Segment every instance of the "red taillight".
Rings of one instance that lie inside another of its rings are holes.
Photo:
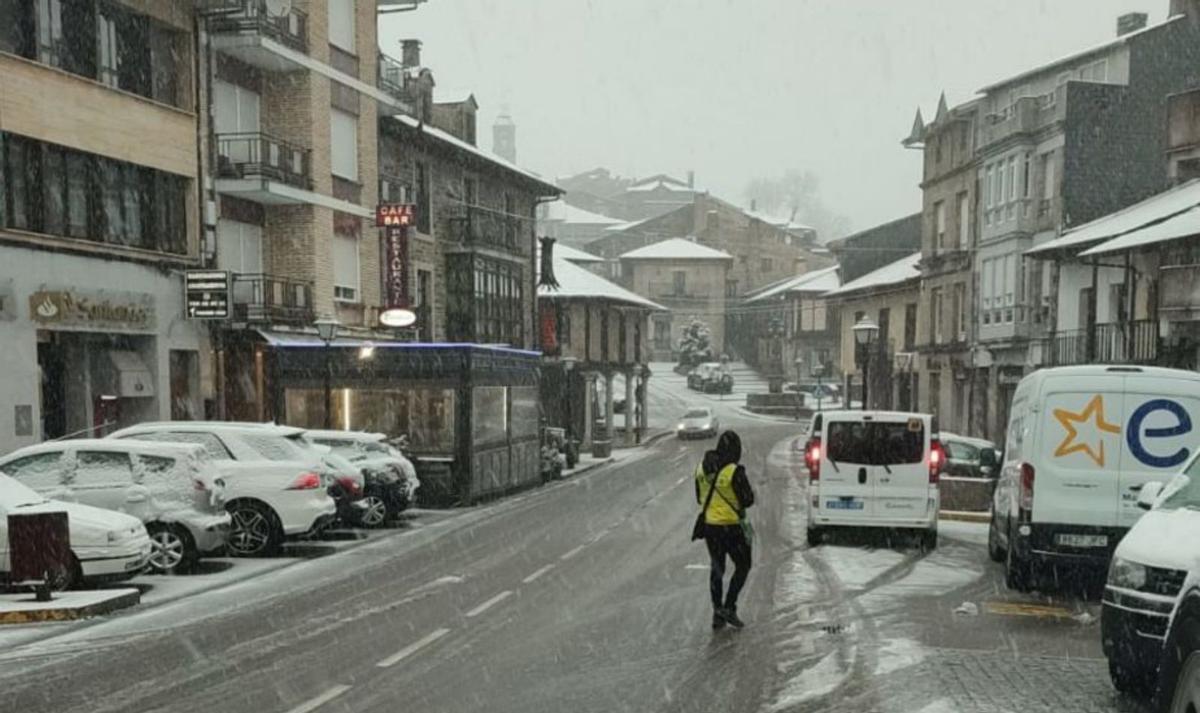
[[[810,481],[818,481],[820,476],[821,442],[819,438],[814,437],[806,444],[805,451],[805,462],[809,471]]]
[[[317,473],[307,472],[297,477],[289,487],[289,489],[302,490],[317,489],[321,487],[321,478]]]
[[[1024,510],[1032,511],[1035,477],[1035,469],[1030,463],[1022,463],[1020,469],[1020,478],[1019,507]]]
[[[931,444],[929,460],[929,484],[938,484],[940,479],[940,474],[945,462],[945,454],[944,447],[940,442],[935,440]]]
[[[353,496],[357,496],[361,494],[361,489],[358,482],[353,478],[349,476],[342,476],[337,478],[337,481],[347,493]]]

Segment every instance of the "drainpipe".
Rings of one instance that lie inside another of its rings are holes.
[[[1088,363],[1092,363],[1096,360],[1097,313],[1098,261],[1094,258],[1091,260],[1092,268],[1091,290],[1089,294],[1088,305],[1091,318],[1086,328],[1086,356]]]

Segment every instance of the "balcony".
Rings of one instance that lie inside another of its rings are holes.
[[[451,234],[453,239],[465,246],[487,248],[522,256],[529,256],[532,242],[532,235],[529,231],[521,229],[519,218],[506,216],[502,211],[474,206],[462,209],[459,215],[450,218]]]
[[[1158,324],[1157,320],[1137,320],[1132,322],[1100,324],[1095,327],[1095,347],[1089,351],[1088,329],[1059,332],[1051,338],[1049,359],[1052,365],[1105,364],[1152,364],[1157,360],[1159,341]]]
[[[311,325],[315,318],[315,311],[313,303],[313,284],[309,282],[263,274],[234,274],[233,279],[234,320],[251,323],[272,324]]]
[[[293,53],[307,55],[307,14],[293,8],[277,15],[269,13],[263,0],[207,0],[211,13],[208,27],[213,36],[213,45],[217,50],[234,57],[250,65],[271,72],[297,71],[303,68]]]
[[[1022,97],[1015,102],[1004,115],[995,114],[987,116],[983,128],[983,145],[988,145],[1002,141],[1011,137],[1032,133],[1040,127],[1041,110],[1042,100],[1036,97]]]
[[[234,195],[265,204],[291,204],[308,202],[299,193],[312,190],[310,151],[264,134],[251,132],[222,134],[216,136],[218,152],[217,181],[217,192]]]
[[[405,101],[405,69],[400,62],[380,51],[377,79],[378,88],[400,101]]]

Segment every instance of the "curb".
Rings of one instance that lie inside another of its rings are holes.
[[[938,516],[939,520],[981,523],[985,524],[990,522],[990,512],[949,511],[939,511]]]
[[[133,589],[99,602],[78,606],[63,606],[17,611],[0,611],[0,625],[21,624],[44,622],[69,621],[101,615],[136,605],[140,603],[140,591]]]

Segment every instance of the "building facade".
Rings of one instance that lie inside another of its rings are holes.
[[[205,326],[186,318],[180,271],[201,265],[206,250],[199,226],[203,104],[197,100],[193,3],[180,1],[77,3],[61,8],[61,18],[46,11],[46,3],[0,1],[0,263],[0,325],[3,408],[0,412],[0,451],[67,435],[101,435],[110,429],[152,418],[200,418],[213,409],[212,363]]]

